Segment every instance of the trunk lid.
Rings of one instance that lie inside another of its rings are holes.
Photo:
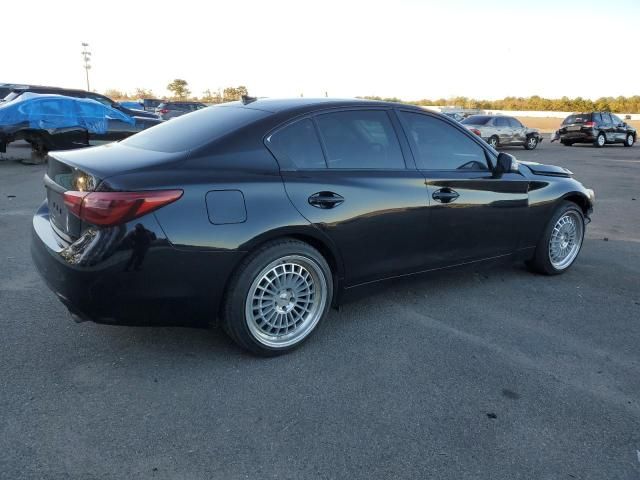
[[[72,242],[79,238],[90,225],[83,222],[70,212],[64,201],[64,192],[69,191],[89,191],[109,190],[108,185],[105,181],[108,177],[152,167],[157,164],[173,159],[178,155],[130,147],[116,143],[112,143],[104,146],[65,151],[49,152],[47,171],[44,179],[51,225],[58,235],[67,242]]]

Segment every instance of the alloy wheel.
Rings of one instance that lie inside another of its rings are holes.
[[[554,268],[558,270],[564,270],[570,266],[577,256],[580,250],[583,239],[584,225],[581,217],[576,211],[568,211],[558,219],[552,231],[548,247],[549,259]]]
[[[327,280],[320,266],[312,259],[299,255],[289,255],[281,258],[267,265],[256,277],[249,289],[245,303],[245,314],[247,325],[253,337],[259,342],[269,347],[282,348],[291,346],[301,341],[311,333],[323,314],[327,300]]]

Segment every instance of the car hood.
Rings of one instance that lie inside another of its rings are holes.
[[[574,173],[563,167],[552,165],[543,164],[535,162],[520,161],[519,159],[518,163],[526,167],[535,175],[551,176],[560,177],[571,177]]]

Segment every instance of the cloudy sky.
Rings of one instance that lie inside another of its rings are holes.
[[[158,95],[166,94],[166,84],[175,77],[187,79],[194,94],[227,86],[246,85],[252,95],[267,96],[332,96],[381,95],[412,99],[463,96],[492,99],[511,95],[572,96],[595,97],[640,94],[640,1],[636,0],[527,0],[450,0],[444,1],[392,0],[383,1],[315,0],[300,1],[256,0],[155,2],[110,0],[105,2],[30,0],[28,11],[21,8],[18,16],[3,16],[0,38],[5,48],[0,65],[0,82],[43,84],[83,88],[85,84],[80,52],[82,42],[89,42],[92,53],[91,88],[96,90],[150,88]]]

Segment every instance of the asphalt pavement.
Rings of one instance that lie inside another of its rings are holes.
[[[262,360],[242,352],[219,330],[115,327],[73,322],[33,269],[29,254],[31,215],[44,196],[42,181],[44,167],[0,160],[0,478],[5,479],[329,479],[595,479],[640,479],[640,144],[632,148],[551,145],[546,140],[538,150],[508,149],[520,159],[564,165],[597,194],[597,203],[581,255],[569,273],[554,278],[531,274],[520,266],[446,272],[387,286],[370,297],[347,304],[338,312],[334,311],[302,348],[282,357]]]

